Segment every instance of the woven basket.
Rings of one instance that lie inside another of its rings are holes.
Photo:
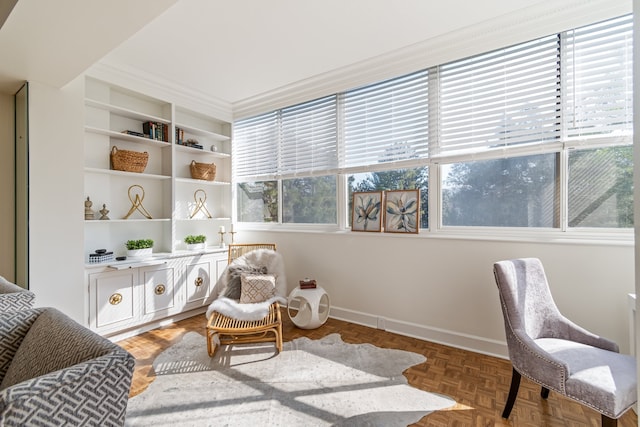
[[[213,163],[209,164],[192,161],[190,167],[191,176],[193,179],[197,179],[211,181],[215,180],[216,172],[216,165]]]
[[[119,150],[115,145],[111,151],[110,158],[111,156],[111,165],[113,170],[142,173],[145,169],[148,161],[149,156],[147,152],[140,152],[125,150]]]

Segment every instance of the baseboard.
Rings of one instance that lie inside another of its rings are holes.
[[[207,307],[200,308],[184,312],[168,317],[167,317],[141,325],[135,327],[130,329],[116,332],[112,334],[103,335],[112,342],[120,341],[124,339],[139,335],[145,332],[167,326],[178,321],[186,319],[206,312]]]
[[[329,317],[369,327],[381,329],[401,335],[424,340],[457,348],[504,359],[508,359],[508,353],[506,342],[502,342],[466,334],[462,334],[438,328],[434,328],[426,326],[382,317],[371,314],[331,306]]]

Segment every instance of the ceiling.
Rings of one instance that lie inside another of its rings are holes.
[[[55,0],[19,0],[0,29],[0,91],[13,94],[25,80],[42,82],[60,88],[97,62],[134,71],[233,104],[318,75],[369,59],[526,8],[542,8],[543,4],[558,3],[538,0],[485,0],[471,2],[467,0],[200,0]]]

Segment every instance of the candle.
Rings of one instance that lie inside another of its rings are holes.
[[[230,230],[231,233],[235,232],[234,231],[234,225],[235,224],[231,223]]]
[[[219,228],[219,232],[221,233],[225,233],[225,228],[224,226],[220,226]]]

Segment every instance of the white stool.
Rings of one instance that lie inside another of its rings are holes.
[[[288,297],[288,314],[293,323],[298,327],[304,329],[311,329],[316,328],[325,323],[329,315],[330,305],[329,296],[323,288],[319,287],[308,289],[302,289],[297,287],[292,290]],[[298,312],[292,316],[291,311],[292,306]]]

